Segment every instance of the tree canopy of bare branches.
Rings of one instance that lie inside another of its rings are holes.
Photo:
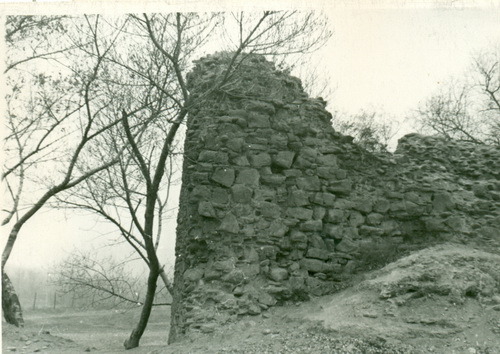
[[[500,141],[500,46],[498,46],[475,56],[470,73],[459,80],[453,80],[437,93],[426,100],[419,108],[415,117],[420,129],[424,132],[438,134],[448,138],[472,142],[499,145]]]
[[[7,106],[7,132],[5,140],[5,156],[2,177],[10,197],[3,209],[5,216],[1,224],[10,228],[7,242],[2,254],[2,273],[21,229],[30,219],[56,195],[76,186],[86,179],[107,169],[118,161],[117,155],[102,155],[96,159],[91,156],[98,153],[103,134],[121,122],[121,117],[112,113],[109,109],[117,98],[103,95],[101,78],[105,68],[104,60],[118,36],[111,37],[108,43],[99,42],[97,31],[98,21],[92,23],[88,16],[77,20],[59,17],[54,19],[43,17],[13,18],[7,21],[8,65],[6,70],[7,90],[6,100]],[[62,49],[59,40],[49,41],[49,47],[40,53],[34,43],[44,43],[47,32],[59,37],[60,31],[70,25],[83,27],[85,23],[88,29],[85,43],[79,35],[68,35]],[[95,53],[92,57],[83,57],[81,53]],[[57,49],[50,49],[50,43],[54,45]],[[39,61],[44,61],[47,65],[40,65]]]
[[[75,251],[62,262],[56,266],[52,273],[55,275],[53,282],[58,286],[60,291],[64,294],[73,294],[73,298],[76,297],[90,301],[89,306],[94,306],[102,304],[107,304],[116,307],[130,306],[135,307],[142,304],[142,300],[144,289],[140,275],[132,273],[130,269],[126,267],[128,260],[118,261],[113,257],[105,257],[96,255],[95,250],[86,252],[80,251]],[[153,306],[169,305],[169,302],[154,303]],[[164,288],[158,290],[161,292]]]
[[[337,111],[332,120],[333,127],[342,134],[352,136],[358,145],[370,152],[387,152],[389,143],[393,137],[397,134],[398,128],[394,120],[388,119],[383,112],[379,112],[363,110],[354,115],[347,115]]]

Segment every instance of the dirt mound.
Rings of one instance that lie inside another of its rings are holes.
[[[500,290],[500,256],[456,245],[442,245],[429,249],[425,249],[391,264],[378,271],[371,274],[371,278],[359,286],[380,290],[380,298],[390,300],[400,305],[410,300],[433,295],[446,296],[451,304],[463,304],[466,298],[476,298],[479,302],[487,305],[498,302]]]
[[[326,328],[336,332],[353,336],[382,338],[388,342],[411,344],[428,352],[453,353],[500,353],[500,290],[500,256],[462,246],[452,245],[441,245],[422,250],[367,275],[364,281],[353,287],[342,292],[320,299],[316,303],[306,304],[292,316],[318,321]]]

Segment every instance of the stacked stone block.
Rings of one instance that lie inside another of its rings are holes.
[[[387,252],[413,245],[421,245],[430,239],[445,239],[459,235],[470,237],[473,229],[487,234],[500,225],[498,191],[498,170],[491,166],[485,174],[475,175],[475,182],[457,183],[457,173],[463,173],[463,166],[453,169],[444,163],[439,164],[434,144],[424,143],[418,135],[404,138],[396,155],[374,155],[353,144],[351,138],[340,135],[333,129],[323,99],[309,99],[297,79],[275,69],[273,64],[258,56],[248,56],[232,81],[219,90],[213,90],[228,64],[229,55],[222,53],[201,59],[188,78],[192,96],[202,99],[202,104],[192,109],[187,124],[184,167],[178,222],[171,334],[170,342],[192,329],[210,333],[219,324],[242,315],[257,315],[277,304],[299,301],[333,292],[349,279],[351,273],[364,264],[363,257],[378,245],[385,244]],[[465,208],[473,204],[482,211],[489,210],[487,221],[477,221]],[[498,149],[484,151],[485,161],[499,161]],[[433,155],[433,162],[426,165],[414,156],[426,160]],[[467,152],[480,154],[478,148],[469,146]],[[473,187],[481,184],[484,176],[488,187]],[[453,166],[461,166],[458,156]]]

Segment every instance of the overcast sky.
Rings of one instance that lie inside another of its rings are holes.
[[[411,110],[453,76],[459,78],[469,69],[473,55],[479,51],[487,49],[500,42],[500,7],[483,8],[377,9],[335,11],[332,16],[335,33],[327,51],[330,55],[331,61],[329,67],[336,88],[332,104],[336,107],[352,112],[371,107],[378,109],[382,108],[388,112],[401,117]]]
[[[383,110],[402,121],[408,112],[417,107],[418,103],[430,95],[452,76],[459,77],[467,70],[473,54],[500,42],[500,8],[497,2],[491,1],[489,6],[478,8],[462,6],[465,2],[449,1],[445,7],[438,7],[435,1],[419,1],[419,6],[387,5],[402,2],[386,1],[372,1],[370,8],[350,5],[324,9],[331,16],[334,33],[332,40],[318,55],[317,60],[331,77],[331,88],[335,91],[329,107],[352,113],[365,109]],[[70,217],[68,221],[52,212],[44,211],[38,215],[23,228],[9,262],[11,266],[27,263],[36,267],[45,266],[61,259],[76,245],[83,246],[91,244],[105,228],[102,224],[97,224],[90,219]],[[164,236],[160,250],[160,258],[172,263],[175,231],[175,223],[173,219],[165,228],[169,234]],[[399,133],[410,132],[408,126]],[[7,230],[3,229],[3,236],[5,240]],[[357,2],[336,2],[353,4]],[[190,5],[196,2],[187,1]]]

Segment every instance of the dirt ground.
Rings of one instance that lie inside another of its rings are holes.
[[[456,245],[442,245],[423,250],[388,265],[382,269],[366,274],[353,286],[335,294],[315,299],[307,303],[274,308],[262,315],[240,318],[219,328],[216,332],[196,335],[183,342],[167,347],[169,308],[156,308],[139,348],[128,351],[132,353],[164,354],[171,353],[419,353],[493,354],[500,353],[500,256]],[[25,312],[26,328],[19,329],[3,324],[3,353],[76,353],[80,352],[125,353],[122,344],[136,322],[140,309],[118,310],[77,312]]]
[[[82,352],[121,353],[125,351],[122,344],[130,333],[140,314],[140,308],[126,310],[100,310],[78,311],[69,310],[53,311],[24,311],[25,327],[21,329],[2,323],[3,341],[2,345],[3,353],[13,352],[28,353],[38,352],[43,353],[71,353]],[[139,353],[147,353],[154,349],[166,346],[170,319],[169,308],[165,307],[159,307],[154,310],[150,322],[141,342],[145,344],[143,349],[133,351]]]

